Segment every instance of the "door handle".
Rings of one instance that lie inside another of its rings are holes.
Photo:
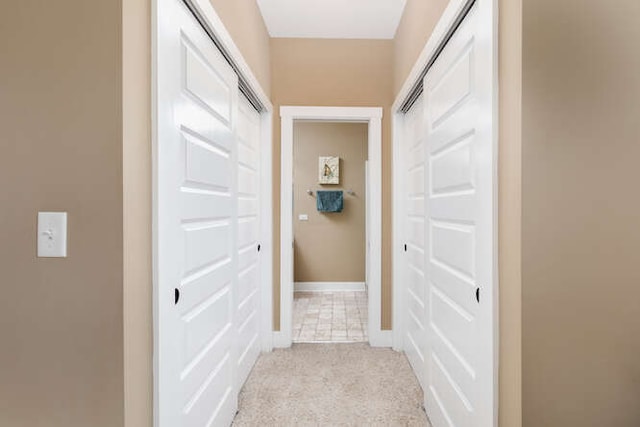
[[[175,288],[174,291],[174,304],[175,306],[178,302],[180,298],[180,292],[178,288]]]
[[[478,303],[479,303],[480,297],[480,289],[481,288],[477,287],[475,293],[475,297]]]

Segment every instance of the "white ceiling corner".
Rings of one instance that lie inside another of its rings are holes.
[[[344,39],[390,39],[394,37],[405,6],[406,0],[256,0],[270,35],[275,38],[321,38]]]

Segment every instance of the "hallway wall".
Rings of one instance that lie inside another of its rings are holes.
[[[0,285],[0,425],[37,427],[118,426],[123,425],[123,339],[122,282],[123,278],[122,183],[122,1],[64,0],[52,2],[24,0],[17,2],[4,2],[0,16],[0,125],[2,136],[0,140]],[[68,258],[36,258],[36,235],[37,211],[68,211]]]
[[[394,65],[393,88],[394,95],[398,93],[430,36],[450,0],[406,0],[405,8],[394,39]]]
[[[633,0],[606,2],[598,0],[523,0],[523,7],[522,225],[523,393],[524,427],[602,426],[629,427],[640,425],[640,199],[638,188],[640,181],[640,54],[637,47],[640,36],[640,2]]]
[[[123,133],[122,138],[123,160],[123,279],[124,363],[124,425],[128,427],[151,427],[153,408],[153,376],[152,257],[152,207],[151,90],[151,0],[123,0],[122,19]]]
[[[209,0],[247,62],[252,71],[267,95],[271,96],[270,55],[270,38],[256,0]]]
[[[274,330],[280,330],[280,243],[280,124],[279,109],[281,105],[304,106],[383,106],[382,133],[382,206],[382,329],[391,329],[391,293],[391,158],[390,106],[392,102],[393,40],[350,40],[273,38],[271,42],[272,102],[274,106],[273,160],[274,208]]]
[[[293,135],[293,157],[294,211],[293,215],[294,247],[294,282],[364,282],[366,261],[366,199],[365,164],[367,156],[368,123],[350,123],[294,121]],[[322,185],[318,183],[318,160],[319,156],[335,156],[340,158],[339,185]],[[343,190],[344,208],[341,213],[323,213],[316,211],[317,190]],[[298,220],[299,213],[308,215],[308,221]],[[355,195],[346,194],[348,190],[353,190]],[[306,194],[308,189],[313,191],[313,195]]]

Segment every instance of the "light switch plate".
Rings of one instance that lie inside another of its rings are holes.
[[[308,221],[308,215],[306,214],[300,214],[299,216],[299,220],[302,221]]]
[[[67,212],[38,212],[37,243],[37,257],[67,257]]]

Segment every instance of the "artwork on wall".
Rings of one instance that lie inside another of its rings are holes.
[[[339,157],[321,156],[319,159],[319,184],[339,184]]]

